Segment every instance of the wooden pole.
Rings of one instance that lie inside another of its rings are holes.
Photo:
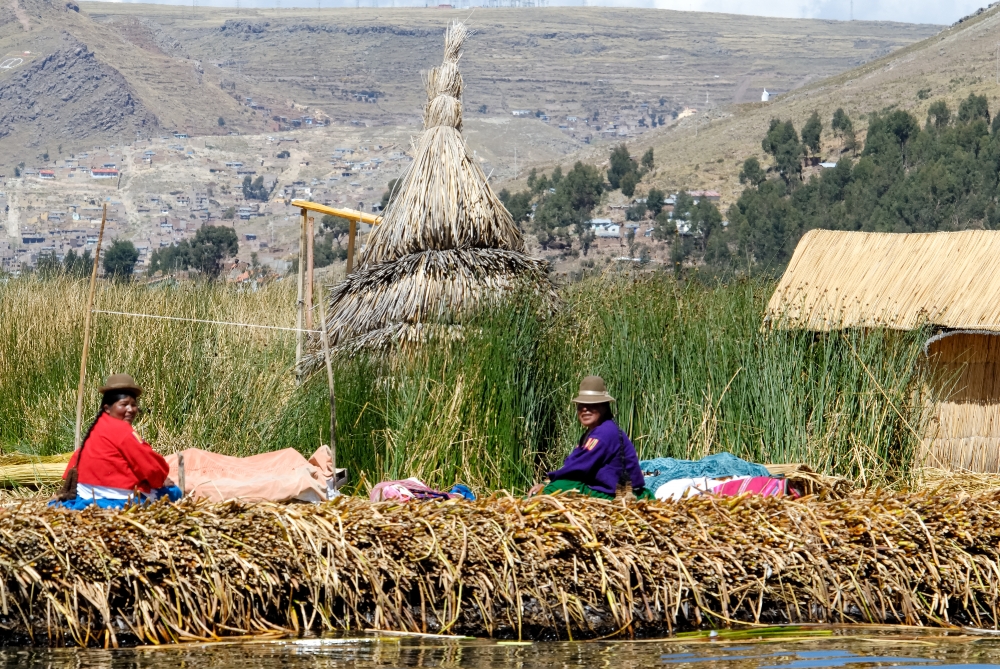
[[[355,240],[358,222],[352,218],[349,222],[349,234],[347,256],[347,263],[346,274],[351,274],[353,267],[355,248]]]
[[[336,454],[336,408],[335,389],[327,322],[325,305],[319,318],[321,325],[321,336],[328,382],[330,409],[330,445],[334,485],[336,486],[337,477]],[[320,304],[324,305],[322,281],[318,285],[318,295]]]
[[[307,220],[306,240],[307,238],[306,251],[305,301],[305,330],[312,330],[313,326],[313,284],[314,262],[314,216],[309,216]]]
[[[303,349],[303,336],[304,294],[305,260],[307,211],[304,207],[301,211],[300,240],[298,267],[297,307],[296,330],[296,356],[295,363],[297,380],[301,381],[301,364]]]
[[[81,445],[81,431],[86,378],[86,371],[89,352],[92,311],[96,288],[96,284],[103,234],[105,227],[107,206],[105,202],[103,209],[101,225],[97,242],[91,276],[85,318],[85,325],[83,349],[80,368],[74,437],[74,450],[79,449]]]
[[[182,497],[185,493],[186,489],[186,483],[185,466],[184,455],[183,451],[178,454],[178,485],[181,491]]]

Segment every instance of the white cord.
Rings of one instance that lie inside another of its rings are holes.
[[[164,320],[190,322],[255,328],[296,332],[300,331],[298,328],[274,326],[255,324],[198,319],[145,314],[115,311],[93,310],[93,313],[98,314],[119,315]],[[321,333],[321,330],[312,330],[302,329],[301,331],[307,333]]]

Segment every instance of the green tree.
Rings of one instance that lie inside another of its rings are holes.
[[[612,189],[617,189],[621,187],[621,180],[628,173],[637,171],[638,166],[635,160],[631,158],[626,145],[622,144],[615,147],[612,151],[610,157],[610,165],[607,174],[608,183],[611,185]]]
[[[635,171],[631,171],[622,176],[620,183],[621,193],[627,197],[631,197],[635,194],[635,189],[639,181],[639,176]]]
[[[934,127],[932,128],[941,129],[947,127],[951,119],[951,113],[945,100],[938,100],[931,104],[928,109],[927,122],[927,128]]]
[[[665,197],[664,192],[656,188],[650,188],[647,194],[646,206],[654,217],[658,215],[663,208],[665,201]]]
[[[550,187],[557,187],[563,176],[562,170],[560,166],[556,166],[553,170],[549,179]]]
[[[224,210],[221,216],[222,220],[232,220],[235,218],[236,210],[234,206],[231,206]]]
[[[397,193],[399,188],[402,184],[401,179],[392,179],[387,183],[387,188],[382,195],[381,202],[381,208],[384,212],[387,209],[393,198]]]
[[[961,102],[958,113],[958,123],[968,124],[978,119],[983,119],[988,125],[990,122],[990,115],[988,107],[988,101],[985,95],[980,96],[970,93],[967,99]]]
[[[839,108],[834,112],[831,124],[831,129],[840,136],[846,135],[848,133],[853,131],[853,123],[849,117],[842,108]]]
[[[226,125],[224,118],[220,116],[217,120],[218,126],[222,127]]]
[[[821,138],[823,126],[819,116],[818,112],[814,111],[807,121],[802,130],[802,142],[805,148],[814,155],[818,155],[821,149]]]
[[[131,280],[139,255],[138,251],[130,240],[115,239],[104,255],[103,264],[105,276],[109,278],[121,281]]]
[[[82,254],[78,254],[71,248],[65,255],[63,259],[63,270],[66,275],[75,278],[83,278],[88,277],[91,273],[93,265],[93,258],[92,254],[89,250],[85,250]]]
[[[802,169],[801,158],[803,153],[803,149],[798,136],[791,121],[783,122],[777,119],[772,119],[769,129],[762,142],[763,150],[774,157],[776,167],[787,183],[792,177],[801,175]]]
[[[515,223],[519,224],[525,222],[529,219],[532,209],[532,201],[533,195],[530,190],[522,191],[512,194],[506,189],[502,189],[498,195],[500,200],[510,213]]]
[[[321,218],[321,229],[326,232],[330,233],[338,240],[343,236],[349,234],[350,228],[350,220],[337,216],[326,214]]]
[[[270,196],[270,189],[265,188],[263,176],[259,176],[255,179],[252,179],[251,175],[246,175],[242,184],[242,190],[245,199],[252,200],[267,201]]]
[[[628,221],[637,222],[645,219],[648,209],[646,203],[636,203],[628,208],[626,211],[626,220]]]
[[[226,226],[204,226],[196,232],[192,245],[192,258],[194,267],[207,276],[213,278],[217,277],[222,269],[222,259],[235,256],[238,252],[238,238],[235,230]]]
[[[741,184],[749,184],[756,187],[766,180],[766,174],[756,157],[750,157],[745,160],[739,175],[739,180]]]
[[[345,260],[347,256],[347,250],[342,248],[339,242],[335,243],[334,235],[328,234],[319,237],[314,245],[314,267],[321,268],[328,266],[337,260]]]
[[[644,170],[649,171],[653,170],[654,164],[654,152],[652,146],[644,153],[641,159],[641,164]]]
[[[150,274],[160,271],[169,272],[190,269],[196,269],[210,279],[217,278],[222,270],[222,261],[226,258],[235,256],[238,252],[238,238],[234,229],[224,226],[209,226],[205,225],[197,231],[193,240],[184,240],[177,244],[155,251],[151,257],[149,270]]]
[[[603,191],[603,179],[595,167],[578,162],[560,181],[554,193],[544,194],[535,211],[532,228],[544,249],[556,242],[569,243],[572,233],[582,237],[590,228],[589,221],[593,209],[597,204]]]

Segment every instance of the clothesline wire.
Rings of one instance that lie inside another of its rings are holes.
[[[99,314],[116,315],[163,320],[189,322],[243,327],[296,332],[300,331],[299,328],[263,325],[259,324],[232,322],[211,320],[146,314],[127,312],[100,310],[93,310],[92,313]],[[303,329],[302,332],[320,334],[321,330]]]

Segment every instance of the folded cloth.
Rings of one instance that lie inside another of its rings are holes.
[[[586,496],[602,499],[611,500],[615,499],[615,495],[610,495],[594,489],[581,482],[574,481],[563,479],[552,481],[545,486],[541,493],[547,495],[559,493],[572,492]],[[644,487],[637,489],[633,489],[634,496],[639,500],[651,501],[655,499],[650,488]]]
[[[747,493],[752,494],[758,494],[766,497],[773,496],[780,497],[785,495],[787,480],[783,478],[761,477],[745,477],[723,482],[713,488],[712,492],[717,495],[728,496],[735,496]]]
[[[192,448],[166,457],[171,481],[180,481],[179,455],[184,455],[185,495],[205,498],[214,502],[233,500],[287,502],[292,501],[317,503],[330,499],[333,475],[331,449],[321,445],[308,461],[292,448],[245,457],[235,457]],[[336,473],[339,481],[344,470],[339,469]]]
[[[166,498],[173,503],[181,498],[181,490],[176,486],[167,486],[152,490],[149,494],[141,493],[134,493],[130,496],[123,498],[117,495],[109,497],[100,496],[92,489],[87,492],[91,493],[86,496],[79,494],[81,486],[78,484],[78,494],[74,499],[65,501],[53,500],[47,504],[52,507],[78,511],[91,506],[107,509],[123,509],[133,504],[144,504]]]
[[[663,458],[641,461],[640,466],[645,477],[646,488],[654,491],[668,481],[678,479],[704,477],[718,479],[739,476],[769,476],[768,470],[762,465],[748,462],[728,453],[720,453],[707,456],[697,461]]]
[[[434,490],[430,488],[417,478],[409,478],[404,480],[384,481],[374,485],[370,494],[370,500],[374,502],[387,501],[407,502],[411,500],[448,499],[465,497],[460,493],[451,493]]]
[[[714,486],[719,485],[722,481],[705,477],[689,478],[675,479],[664,483],[655,490],[655,499],[662,501],[677,501],[712,491]]]

